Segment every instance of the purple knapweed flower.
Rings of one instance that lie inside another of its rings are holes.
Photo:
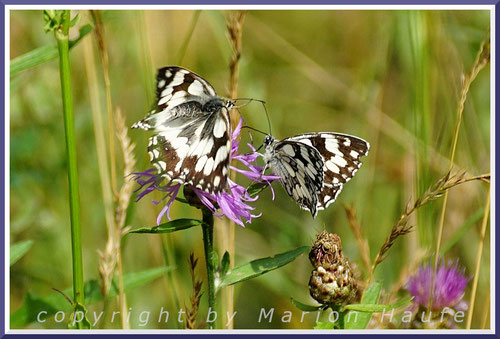
[[[434,286],[431,287],[432,281],[432,277],[434,273],[434,267],[430,264],[420,267],[416,273],[408,279],[407,289],[414,297],[414,303],[427,309],[430,303],[432,309],[441,310],[446,307],[455,308],[455,309],[464,307],[462,300],[466,286],[469,280],[465,275],[464,269],[458,268],[458,261],[446,264],[442,260],[439,266],[438,265],[434,281]],[[432,289],[432,298],[430,295]]]
[[[244,227],[242,219],[251,224],[252,219],[260,216],[261,214],[255,215],[250,212],[255,208],[247,204],[257,200],[258,196],[251,197],[248,193],[246,188],[236,183],[228,178],[228,187],[223,191],[216,194],[212,194],[198,189],[194,187],[190,187],[202,203],[217,216],[220,217],[224,215],[237,224]],[[156,174],[156,169],[150,169],[145,172],[134,173],[135,179],[140,185],[136,192],[141,191],[137,196],[136,202],[154,190],[166,192],[165,196],[159,201],[153,201],[154,204],[158,204],[162,201],[168,198],[167,203],[160,212],[157,218],[158,226],[165,213],[170,221],[169,210],[179,191],[181,184],[175,184],[171,182],[161,186],[162,178]],[[241,169],[231,165],[230,169],[244,175],[255,182],[266,183],[272,188],[270,182],[279,178],[273,175],[262,175],[263,168],[255,164],[256,160],[261,154],[257,153],[254,147],[250,145],[252,152],[248,154],[239,154],[239,136],[241,132],[242,123],[241,119],[233,132],[231,138],[232,148],[231,146],[230,160],[236,160],[244,165],[247,169]],[[216,213],[219,208],[221,213]]]

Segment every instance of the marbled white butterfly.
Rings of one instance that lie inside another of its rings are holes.
[[[264,159],[266,166],[270,166],[274,173],[280,177],[280,181],[286,191],[302,208],[311,212],[313,218],[317,215],[317,211],[324,209],[334,202],[344,184],[352,178],[361,165],[360,158],[368,153],[369,145],[366,141],[353,136],[336,133],[324,132],[320,133],[310,133],[299,135],[279,141],[268,135],[264,141],[265,148]]]
[[[231,129],[229,111],[234,105],[233,101],[224,99],[218,96],[212,86],[200,76],[186,69],[179,67],[170,66],[158,70],[157,77],[157,107],[147,114],[145,118],[134,124],[131,128],[139,128],[156,132],[149,140],[148,150],[152,163],[160,175],[175,183],[191,185],[201,190],[214,194],[221,192],[226,187],[231,148]]]

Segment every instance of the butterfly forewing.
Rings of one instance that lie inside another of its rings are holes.
[[[317,212],[317,197],[321,190],[323,185],[323,178],[322,173],[323,165],[323,161],[320,154],[315,148],[298,142],[286,140],[282,140],[270,145],[268,151],[268,159],[274,173],[280,177],[280,181],[288,195],[294,199],[302,208],[310,211],[314,218]]]
[[[318,196],[318,209],[323,209],[335,201],[342,188],[343,184],[350,180],[361,166],[360,158],[368,154],[369,144],[362,139],[344,134],[323,132],[325,133],[311,133],[296,136],[290,139],[312,146],[317,149],[323,158],[324,164],[323,168],[324,174],[324,183],[323,188]]]
[[[217,97],[215,90],[208,82],[198,75],[186,69],[175,66],[169,66],[158,70],[156,79],[157,83],[156,91],[157,97],[156,107],[146,115],[146,117],[131,127],[149,130],[157,130],[162,128],[169,118],[180,116],[193,117],[203,114],[203,105]]]
[[[166,67],[158,70],[157,81],[157,107],[138,123],[134,124],[133,128],[140,128],[154,131],[156,134],[150,138],[148,149],[152,163],[158,171],[159,175],[177,183],[191,185],[199,189],[213,194],[221,192],[226,186],[230,158],[231,142],[230,136],[231,130],[229,116],[229,106],[220,98],[216,94],[212,86],[205,80],[194,73],[179,67]]]

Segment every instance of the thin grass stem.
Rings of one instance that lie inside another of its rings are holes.
[[[467,98],[468,92],[471,84],[475,79],[478,73],[489,63],[490,55],[490,42],[489,37],[482,45],[471,70],[463,79],[463,84],[459,101],[457,107],[457,122],[455,128],[448,173],[452,170],[455,157],[459,134],[465,102]],[[444,222],[445,218],[448,199],[448,192],[445,192],[439,221],[438,234],[436,243],[436,247],[434,265],[434,271],[432,277],[431,286],[433,286],[438,264],[444,226]],[[429,303],[432,299],[432,293],[429,294]]]
[[[191,22],[188,32],[185,38],[179,51],[178,61],[178,65],[181,65],[187,50],[187,48],[192,37],[200,15],[201,14],[201,10],[196,10],[193,15]]]
[[[486,230],[488,223],[489,212],[490,208],[491,186],[490,186],[488,191],[482,223],[479,244],[477,252],[476,259],[475,269],[471,293],[471,298],[469,304],[470,310],[469,308],[466,325],[466,329],[470,329],[472,321],[474,310],[474,305],[476,297],[477,290],[480,270],[481,266],[481,261],[485,238]]]
[[[68,167],[69,196],[71,228],[72,257],[73,279],[73,301],[75,305],[75,312],[78,305],[83,306],[85,301],[84,290],[83,265],[81,237],[80,211],[79,204],[79,190],[76,149],[74,120],[74,116],[71,89],[71,74],[69,56],[69,38],[70,10],[64,10],[61,21],[61,26],[55,32],[55,37],[57,42],[59,55],[60,77],[62,96],[66,146]],[[83,328],[83,323],[76,323],[77,328]]]
[[[229,68],[230,72],[229,83],[228,97],[233,99],[238,97],[239,65],[242,53],[242,41],[243,27],[246,11],[242,10],[243,11],[233,11],[228,13],[226,19],[227,30],[233,53],[230,61]],[[235,251],[235,223],[231,221],[227,221],[227,231],[222,233],[223,241],[226,245],[230,258],[234,259]],[[223,307],[225,312],[232,315],[234,311],[234,286],[227,286],[222,293]],[[238,122],[239,114],[238,110],[231,110],[231,125],[236,126]],[[231,180],[235,179],[236,174],[233,170],[231,174]],[[232,321],[227,328],[232,329],[234,325]],[[230,267],[233,267],[234,260],[230,260]]]

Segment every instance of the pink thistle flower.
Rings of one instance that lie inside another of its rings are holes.
[[[255,208],[247,204],[258,200],[258,195],[251,197],[248,193],[246,188],[228,179],[228,187],[223,191],[214,195],[191,186],[194,192],[201,202],[218,217],[225,216],[244,228],[244,221],[250,223],[252,219],[260,216],[261,214],[256,215],[251,213]],[[239,122],[232,134],[231,141],[232,143],[230,156],[230,160],[236,160],[245,166],[246,170],[231,165],[230,169],[242,174],[253,181],[261,183],[266,183],[270,186],[272,190],[271,181],[278,179],[278,176],[262,174],[263,168],[256,164],[256,160],[261,154],[256,152],[255,148],[249,144],[252,153],[244,154],[239,153],[239,136],[241,132],[242,122],[241,118]],[[167,193],[160,201],[153,201],[154,204],[158,204],[162,201],[168,198],[167,203],[160,212],[157,218],[157,224],[159,225],[164,215],[170,220],[170,208],[178,193],[181,186],[180,184],[173,184],[170,182],[162,186],[160,184],[164,179],[155,173],[156,169],[150,169],[145,172],[134,173],[135,179],[140,186],[135,192],[142,190],[137,196],[136,202],[156,189]],[[220,213],[216,212],[220,209]]]

